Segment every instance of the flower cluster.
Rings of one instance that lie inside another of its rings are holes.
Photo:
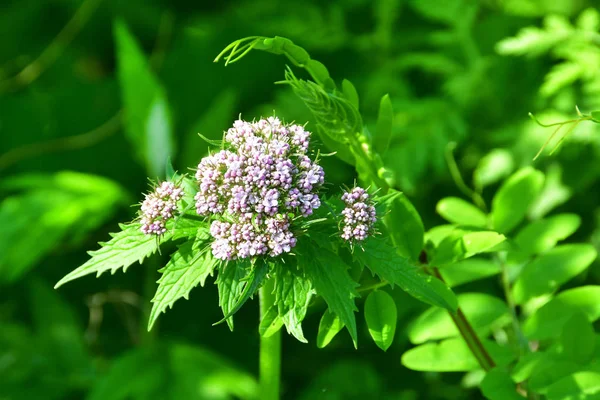
[[[226,149],[204,158],[197,167],[196,178],[199,183],[199,191],[195,197],[197,213],[204,216],[213,215],[216,219],[212,222],[210,231],[214,239],[212,246],[213,255],[217,258],[227,260],[263,255],[276,256],[289,251],[296,245],[296,239],[290,228],[291,221],[297,216],[309,216],[321,203],[317,193],[324,180],[324,170],[307,156],[310,134],[300,125],[285,125],[277,118],[271,117],[251,123],[238,119],[225,135]]]
[[[152,234],[159,235],[166,233],[166,221],[174,216],[177,209],[177,202],[183,197],[183,190],[171,182],[163,182],[151,193],[146,195],[141,207],[141,230],[144,234],[148,235]]]
[[[341,236],[343,239],[352,243],[362,241],[372,234],[374,229],[374,225],[377,221],[375,208],[366,190],[359,187],[355,187],[348,192],[344,191],[342,198],[346,206],[342,212],[344,219],[342,223],[342,231]]]

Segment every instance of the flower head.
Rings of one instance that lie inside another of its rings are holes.
[[[342,222],[342,230],[341,237],[345,240],[351,243],[360,242],[364,240],[374,232],[374,226],[377,220],[375,207],[366,190],[360,187],[355,187],[349,191],[344,191],[342,198],[346,206],[342,212],[344,218]]]
[[[148,235],[152,234],[159,235],[166,233],[166,221],[174,217],[174,214],[177,210],[177,202],[183,197],[183,190],[171,182],[162,182],[154,191],[146,195],[141,207],[141,230],[144,234]]]
[[[308,217],[321,204],[317,193],[324,181],[324,170],[307,156],[310,134],[300,125],[284,125],[276,116],[250,123],[239,119],[225,134],[226,149],[201,159],[196,174],[200,190],[195,197],[197,214],[214,217],[211,227],[211,234],[215,240],[212,245],[213,255],[219,259],[230,260],[261,255],[277,256],[290,250],[296,245],[296,239],[290,228],[292,220],[298,216]]]

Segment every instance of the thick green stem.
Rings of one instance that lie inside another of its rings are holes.
[[[259,398],[262,400],[278,400],[280,391],[281,337],[281,332],[279,331],[268,337],[260,336],[259,378]],[[274,303],[274,296],[272,292],[272,280],[268,280],[265,284],[259,291],[260,315],[261,320],[268,310]]]
[[[486,371],[488,371],[495,367],[495,363],[483,345],[476,333],[460,308],[459,307],[455,313],[449,313],[459,332],[462,337],[482,368]],[[434,276],[435,276],[443,282],[443,278],[437,268],[431,267]]]

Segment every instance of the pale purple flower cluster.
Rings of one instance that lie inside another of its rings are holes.
[[[183,190],[171,182],[162,182],[153,192],[146,195],[141,207],[141,230],[144,234],[148,235],[152,234],[159,235],[166,233],[166,228],[165,224],[168,219],[173,218],[177,208],[177,202],[183,197]]]
[[[364,240],[373,233],[374,227],[377,220],[375,207],[366,190],[360,187],[355,187],[348,192],[344,191],[342,198],[346,206],[342,212],[344,219],[342,223],[342,230],[341,237],[345,240],[351,242],[359,242]]]
[[[197,213],[204,216],[213,215],[215,219],[211,226],[211,235],[215,238],[211,248],[216,258],[227,260],[263,255],[276,256],[289,251],[296,245],[296,239],[290,228],[291,220],[297,216],[310,216],[321,204],[317,191],[324,182],[324,170],[307,156],[311,133],[298,125],[285,125],[277,118],[271,117],[251,123],[238,119],[225,135],[226,149],[204,158],[198,166],[196,174],[200,189],[195,198]]]

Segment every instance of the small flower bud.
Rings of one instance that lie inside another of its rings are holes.
[[[375,224],[377,220],[375,207],[366,190],[360,187],[355,187],[348,192],[344,191],[342,198],[346,206],[342,212],[344,218],[342,222],[341,231],[341,237],[352,244],[356,242],[360,242],[364,240],[373,233]]]
[[[174,217],[177,210],[177,202],[183,197],[183,190],[171,182],[162,182],[154,191],[146,195],[141,207],[141,231],[147,235],[163,235],[166,231],[166,221]]]

